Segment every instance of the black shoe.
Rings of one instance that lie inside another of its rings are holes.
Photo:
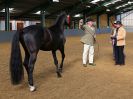
[[[95,66],[97,65],[93,63],[89,63],[89,65],[94,66]]]
[[[117,65],[124,66],[125,64],[126,63],[121,64],[119,63],[115,63],[115,65]]]
[[[115,65],[119,65],[121,64],[115,63]]]
[[[83,67],[87,67],[87,64],[83,64]]]
[[[120,66],[124,66],[126,64],[122,63],[124,64],[120,64]]]

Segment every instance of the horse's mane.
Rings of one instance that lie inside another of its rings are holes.
[[[56,25],[59,21],[59,20],[63,19],[61,18],[65,16],[63,15],[67,15],[66,12],[62,12],[59,16],[58,14],[58,18],[57,16],[55,23],[53,24]]]

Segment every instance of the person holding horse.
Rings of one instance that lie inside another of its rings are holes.
[[[117,21],[114,21],[114,23],[112,23],[113,28],[112,29],[111,35],[110,36],[112,45],[113,51],[113,58],[115,61],[115,40],[112,38],[115,36],[117,28],[116,29],[116,25],[115,27]]]
[[[93,27],[94,21],[93,20],[89,18],[88,20],[87,18],[86,24],[81,26],[81,29],[84,30],[85,34],[81,39],[80,41],[84,44],[83,54],[82,58],[83,62],[83,66],[86,67],[87,65],[88,59],[89,61],[89,65],[94,66],[97,64],[94,64],[94,46],[96,35],[94,25]]]
[[[121,22],[122,21],[117,21],[115,27],[116,25],[116,31],[113,37],[112,38],[114,39],[115,51],[115,65],[121,65],[119,66],[125,65],[125,58],[124,51],[125,41],[126,35],[126,31],[123,26]]]

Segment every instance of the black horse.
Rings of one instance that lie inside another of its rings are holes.
[[[24,65],[28,75],[28,79],[29,83],[30,91],[34,91],[35,89],[33,82],[33,75],[34,65],[36,61],[39,50],[48,51],[52,51],[52,53],[56,67],[57,76],[60,77],[61,77],[62,67],[63,69],[63,64],[65,56],[64,49],[65,41],[66,41],[63,31],[64,33],[64,27],[66,23],[68,26],[67,16],[68,15],[64,12],[57,17],[55,24],[48,28],[44,28],[40,26],[36,25],[32,25],[17,31],[14,36],[12,42],[11,54],[10,61],[10,66],[11,78],[12,84],[17,85],[15,84],[20,84],[23,78],[24,71],[23,70],[23,66],[21,65]],[[62,60],[60,66],[58,66],[58,61],[56,55],[56,51],[58,50],[61,52],[62,56]],[[21,52],[19,42],[20,42],[25,52],[25,58],[23,64],[22,61]]]

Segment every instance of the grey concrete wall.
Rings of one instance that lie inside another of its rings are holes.
[[[16,31],[7,32],[3,31],[0,31],[0,42],[7,42],[11,41],[13,36]]]
[[[0,31],[0,42],[10,42],[11,41],[13,36],[16,31],[12,31],[8,32],[4,31]],[[83,31],[78,29],[66,29],[64,32],[65,35],[68,36],[76,36],[83,35]]]
[[[133,27],[129,26],[131,27],[125,27],[126,31],[132,33],[133,33]]]
[[[16,31],[7,32],[3,31],[0,31],[0,42],[7,42],[11,41],[13,36]],[[84,32],[82,30],[78,29],[66,29],[64,32],[65,35],[68,36],[80,36],[84,34]],[[104,28],[100,29],[97,29],[96,32],[97,34],[104,33],[110,33],[111,29],[109,28]]]

